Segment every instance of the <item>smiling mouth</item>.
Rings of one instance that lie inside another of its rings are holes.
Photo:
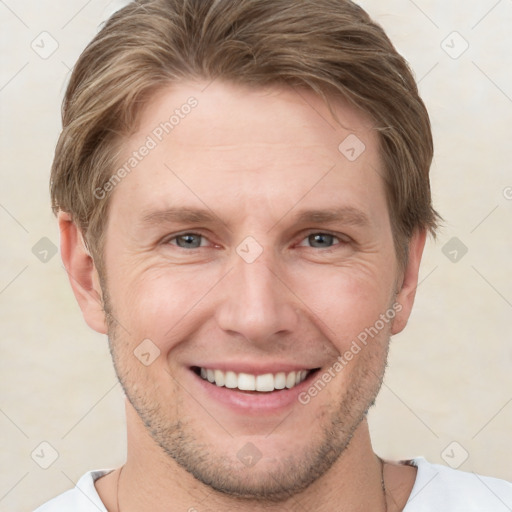
[[[208,382],[219,387],[224,387],[235,390],[243,391],[270,392],[293,388],[301,383],[318,370],[318,368],[286,372],[269,373],[257,375],[245,373],[237,373],[233,371],[224,371],[216,369],[209,369],[197,367],[192,367],[192,369],[199,377]]]

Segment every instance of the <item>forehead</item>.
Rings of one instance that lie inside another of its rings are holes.
[[[346,102],[338,101],[334,103],[339,122],[333,119],[326,104],[312,91],[281,86],[257,88],[216,81],[209,83],[185,82],[159,91],[141,113],[136,133],[124,142],[119,167],[131,162],[135,164],[116,187],[111,202],[122,208],[124,202],[139,206],[143,212],[160,203],[162,207],[175,206],[168,203],[185,201],[201,206],[210,205],[220,208],[258,207],[278,215],[302,198],[306,201],[328,196],[335,202],[350,202],[376,209],[383,206],[384,194],[378,139],[370,118]]]
[[[164,88],[154,95],[140,114],[137,136],[155,132],[159,139],[157,121],[164,130],[163,139],[172,132],[170,139],[179,139],[180,143],[188,146],[215,147],[229,146],[236,141],[236,146],[263,143],[288,143],[307,148],[325,146],[337,148],[340,136],[345,132],[357,134],[371,142],[377,142],[376,135],[372,129],[373,124],[368,115],[342,99],[330,100],[339,116],[339,125],[333,117],[324,101],[311,90],[277,85],[262,87],[251,87],[218,80],[211,83],[185,82]],[[171,119],[172,129],[168,134],[164,125]],[[187,103],[195,103],[194,108],[188,108]]]

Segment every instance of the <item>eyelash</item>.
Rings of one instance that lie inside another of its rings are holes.
[[[337,234],[327,231],[311,231],[303,236],[300,241],[300,243],[295,245],[302,247],[307,247],[315,250],[315,247],[310,246],[306,246],[300,245],[310,237],[318,235],[333,237],[338,242],[331,246],[323,248],[318,248],[325,251],[327,250],[331,250],[338,245],[344,245],[349,243],[351,241],[347,235]],[[209,240],[206,236],[200,233],[192,232],[183,232],[172,237],[166,240],[165,243],[187,251],[191,251],[199,249],[204,248],[204,246],[195,247],[190,249],[178,246],[177,243],[173,243],[179,238],[189,235],[190,236],[199,237],[203,240]]]

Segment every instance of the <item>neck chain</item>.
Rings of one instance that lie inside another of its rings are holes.
[[[124,467],[124,464],[123,464],[120,469],[118,475],[116,489],[116,512],[120,512],[119,501],[119,484],[122,471]]]
[[[382,458],[378,457],[381,467],[381,484],[384,500],[384,506],[385,504],[384,512],[388,512],[387,497],[387,492],[385,484],[384,475],[384,467],[385,463]],[[119,484],[122,471],[123,471],[124,465],[120,469],[118,475],[116,487],[116,512],[120,512],[119,499]]]
[[[384,512],[388,512],[387,497],[387,493],[384,476],[384,467],[385,463],[383,459],[380,457],[378,457],[381,467],[381,485],[383,494],[384,502]]]

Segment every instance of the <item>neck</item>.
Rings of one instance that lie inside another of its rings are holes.
[[[338,511],[342,510],[359,511],[373,510],[378,511],[385,509],[382,481],[381,463],[373,452],[366,420],[362,421],[345,451],[326,473],[305,490],[279,503],[260,500],[246,500],[225,495],[201,483],[177,464],[156,445],[133,409],[127,405],[128,440],[128,455],[119,484],[119,511],[116,504],[117,499],[116,492],[117,478],[112,478],[109,486],[96,486],[109,512],[130,512],[145,510],[168,512],[191,510],[201,511],[207,502],[208,510],[217,511],[227,510],[253,512],[257,511],[280,512],[297,510],[297,502],[306,510]]]

